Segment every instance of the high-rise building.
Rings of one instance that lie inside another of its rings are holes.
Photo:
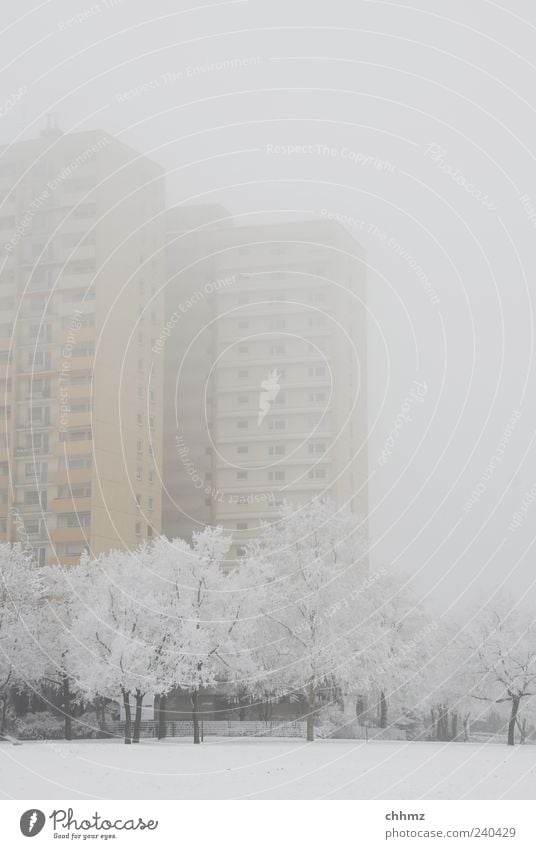
[[[162,249],[164,190],[161,168],[102,131],[65,133],[50,126],[39,138],[10,145],[0,151],[0,431],[0,539],[30,545],[37,563],[74,563],[85,548],[95,554],[113,547],[130,548],[161,530],[161,437],[162,369],[152,359],[151,345],[163,318],[159,300],[164,264]]]
[[[172,325],[167,339],[166,398],[171,399],[175,416],[166,415],[168,447],[164,457],[164,480],[171,501],[163,531],[173,536],[187,521],[193,527],[209,521],[230,530],[234,539],[231,557],[240,557],[245,544],[257,534],[261,522],[273,520],[284,499],[298,505],[324,493],[340,504],[347,504],[366,521],[368,506],[366,339],[366,278],[363,251],[341,224],[329,220],[266,225],[195,228],[197,244],[196,280],[188,284],[187,263],[182,263],[182,291],[188,318]],[[166,314],[169,319],[171,304],[180,301],[176,287],[168,290]],[[173,273],[169,263],[178,261],[172,252],[168,255],[168,277]]]

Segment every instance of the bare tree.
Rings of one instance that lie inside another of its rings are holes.
[[[536,625],[533,618],[504,603],[501,607],[485,610],[479,619],[475,637],[475,652],[478,659],[478,682],[472,696],[477,699],[488,701],[495,704],[508,703],[510,707],[508,725],[507,744],[513,746],[515,742],[515,730],[522,701],[536,695]]]

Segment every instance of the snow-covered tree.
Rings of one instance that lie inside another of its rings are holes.
[[[391,567],[381,569],[371,574],[362,591],[366,594],[366,608],[369,612],[369,620],[362,623],[361,632],[368,632],[368,665],[370,672],[367,682],[377,703],[380,728],[388,727],[388,712],[391,702],[400,708],[405,703],[418,700],[423,684],[423,672],[435,628],[409,587],[405,578]]]
[[[88,555],[83,554],[77,566],[64,568],[57,565],[51,565],[42,569],[45,597],[39,609],[40,649],[45,669],[44,682],[52,687],[60,694],[61,710],[64,720],[64,731],[65,739],[70,740],[72,736],[73,707],[84,697],[84,689],[78,680],[78,674],[81,667],[80,654],[84,652],[84,635],[81,631],[81,624],[85,610],[90,603],[94,589],[92,563]]]
[[[36,684],[43,674],[43,659],[39,651],[38,612],[43,596],[43,585],[41,572],[32,560],[30,553],[24,550],[20,544],[14,546],[3,542],[0,546],[0,733],[4,733],[6,724],[9,689]]]
[[[516,725],[519,725],[519,712],[525,700],[536,696],[536,622],[533,616],[517,608],[513,602],[505,601],[497,605],[488,607],[478,616],[476,626],[473,632],[473,651],[477,658],[476,681],[472,694],[475,699],[497,704],[506,703],[511,708],[508,723],[507,745],[514,746]]]
[[[422,678],[425,695],[420,701],[420,705],[426,709],[430,739],[443,741],[458,740],[466,740],[468,736],[469,721],[475,704],[470,695],[476,678],[475,656],[467,634],[456,619],[443,617],[436,623],[437,627],[427,644],[427,656],[423,660]]]
[[[359,674],[367,675],[366,637],[360,629],[361,622],[368,621],[372,630],[374,621],[367,594],[361,591],[367,576],[366,541],[358,519],[346,509],[338,509],[330,500],[318,498],[299,508],[285,503],[276,522],[264,526],[259,538],[252,546],[243,567],[250,581],[250,620],[252,633],[256,635],[254,652],[259,666],[259,676],[268,692],[278,695],[301,694],[307,705],[307,740],[313,740],[315,716],[323,699],[352,684]]]
[[[237,655],[233,632],[239,620],[243,598],[236,591],[233,573],[228,574],[224,568],[224,559],[229,549],[230,541],[221,528],[207,528],[193,535],[191,547],[179,540],[157,542],[155,548],[161,561],[167,560],[166,574],[171,581],[169,619],[176,622],[175,636],[169,635],[175,654],[175,665],[173,683],[191,694],[194,743],[200,743],[199,709],[199,697],[202,689],[220,684],[226,679],[232,679],[237,669]]]
[[[168,664],[169,656],[165,650],[166,626],[163,610],[163,599],[167,590],[154,568],[154,559],[151,547],[141,547],[133,552],[113,551],[100,557],[91,564],[92,582],[91,598],[80,614],[77,635],[84,649],[78,653],[79,667],[79,682],[88,697],[104,696],[112,699],[121,698],[125,713],[125,743],[139,742],[143,699],[146,693],[159,693],[168,689],[172,671]],[[134,724],[131,715],[131,696],[135,703]]]

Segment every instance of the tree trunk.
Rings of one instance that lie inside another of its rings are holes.
[[[124,740],[125,744],[131,744],[131,714],[129,692],[123,689],[123,701],[125,713],[125,721]]]
[[[139,743],[140,738],[142,711],[143,693],[136,689],[135,700],[135,715],[133,732],[133,736],[132,743]]]
[[[388,709],[388,705],[386,697],[383,689],[380,694],[380,728],[384,729],[387,728]]]
[[[98,737],[100,738],[105,736],[106,725],[106,721],[105,702],[103,697],[97,697],[94,704],[95,708],[96,720],[98,728]]]
[[[458,715],[456,711],[454,711],[451,716],[451,739],[456,741],[458,734]]]
[[[510,718],[508,726],[508,736],[507,745],[511,746],[515,746],[515,727],[519,708],[520,698],[518,697],[512,697],[512,705]]]
[[[310,685],[308,688],[308,700],[307,704],[308,710],[306,728],[306,738],[307,742],[314,742],[314,728],[315,696],[314,686]]]
[[[62,675],[62,703],[64,718],[64,739],[70,741],[72,738],[72,725],[71,702],[71,698],[69,681],[69,677],[64,673]]]
[[[527,721],[526,716],[520,724],[519,719],[517,723],[520,733],[520,743],[521,745],[525,744],[527,735]]]
[[[4,734],[6,727],[7,705],[7,695],[3,695],[5,696],[0,697],[2,702],[2,706],[0,722],[0,734]]]
[[[430,709],[431,727],[431,732],[430,730],[431,739],[433,740],[437,739],[436,713],[433,707]]]
[[[167,698],[165,694],[161,694],[159,700],[158,723],[158,739],[163,739],[167,736],[166,719],[166,702]]]
[[[194,689],[191,694],[192,711],[193,731],[193,740],[194,744],[200,744],[201,741],[200,738],[199,717],[198,712],[198,689]]]
[[[464,742],[467,742],[469,738],[468,728],[469,720],[469,714],[467,714],[464,718],[463,724],[464,726]]]

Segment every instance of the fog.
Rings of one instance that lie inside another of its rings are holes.
[[[505,8],[494,2],[340,2],[199,2],[61,2],[27,3],[4,10],[1,43],[0,142],[9,146],[38,135],[52,113],[64,133],[101,129],[163,166],[167,175],[167,205],[221,204],[233,215],[235,226],[333,219],[344,225],[364,250],[367,259],[369,521],[371,565],[392,563],[408,574],[418,591],[443,610],[507,591],[528,599],[534,592],[534,550],[536,511],[535,391],[533,314],[536,218],[534,12],[531,3],[515,0]]]

